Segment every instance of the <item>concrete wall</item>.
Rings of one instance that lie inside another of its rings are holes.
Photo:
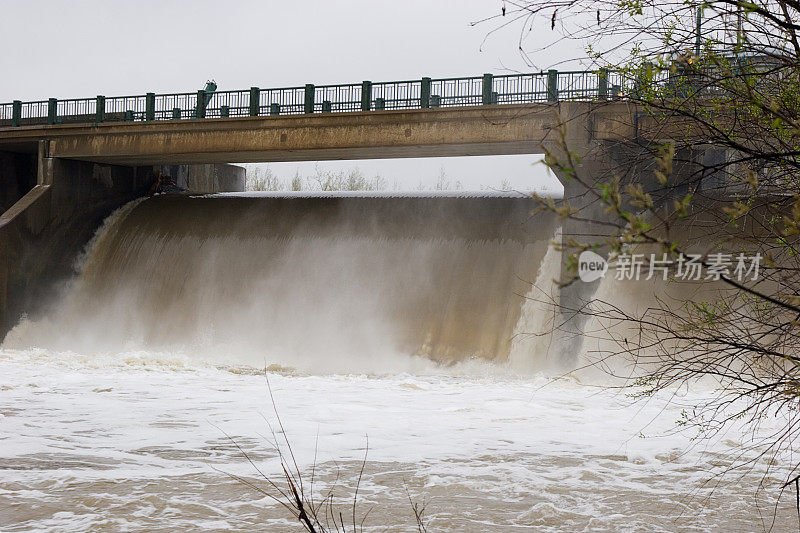
[[[566,245],[571,240],[581,243],[598,245],[597,252],[605,256],[608,251],[605,239],[616,230],[606,223],[619,224],[616,214],[608,213],[598,196],[598,185],[619,179],[622,192],[628,184],[641,185],[644,191],[651,194],[656,206],[671,205],[674,199],[684,197],[690,190],[711,196],[722,196],[734,190],[730,179],[707,167],[722,160],[727,155],[718,148],[700,145],[680,148],[676,153],[668,185],[663,187],[655,177],[657,146],[664,142],[660,125],[631,113],[618,113],[612,117],[613,109],[600,109],[593,115],[579,106],[563,106],[561,118],[564,122],[563,137],[552,136],[543,143],[557,158],[569,167],[566,149],[577,155],[573,175],[555,173],[565,189],[563,198],[576,215],[562,221],[562,240],[565,246],[565,253],[573,253],[577,250]],[[594,298],[601,281],[585,282],[578,279],[560,289],[559,298],[563,318],[562,327],[565,334],[561,341],[563,353],[573,356],[579,352],[587,316],[581,312]],[[578,272],[562,268],[562,279],[569,279]],[[628,205],[628,210],[635,212],[640,208]],[[678,133],[667,132],[677,138]]]
[[[102,164],[48,157],[46,143],[41,143],[38,156],[23,154],[0,154],[0,198],[12,204],[0,213],[0,340],[24,315],[37,316],[58,296],[58,288],[74,274],[75,260],[108,215],[129,201],[149,193],[155,182],[155,168],[151,166],[138,167]],[[182,170],[184,186],[194,192],[244,191],[244,168],[227,165],[200,165]],[[23,190],[30,183],[30,190]]]
[[[105,218],[116,208],[148,191],[152,184],[153,174],[150,169],[104,165],[82,162],[42,158],[39,162],[38,184],[0,216],[0,339],[25,314],[36,316],[56,297],[58,287],[74,273],[74,260]]]

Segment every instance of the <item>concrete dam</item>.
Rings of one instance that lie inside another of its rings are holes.
[[[27,318],[9,334],[4,345],[11,348],[40,347],[60,351],[105,352],[120,348],[213,355],[227,354],[239,362],[257,366],[265,362],[313,371],[338,368],[312,355],[323,353],[333,359],[371,352],[378,346],[390,356],[420,355],[447,364],[475,357],[506,362],[526,295],[537,274],[557,225],[554,215],[531,215],[534,200],[517,193],[398,195],[376,193],[265,193],[243,195],[162,195],[134,201],[115,212],[100,229],[79,266],[80,277],[67,283],[39,315]]]

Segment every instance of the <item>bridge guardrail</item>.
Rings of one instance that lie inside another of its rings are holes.
[[[378,82],[364,81],[360,83],[261,89],[257,87],[243,90],[207,92],[203,90],[193,92],[106,97],[101,95],[90,98],[0,103],[0,127],[70,123],[98,124],[103,122],[183,120],[201,118],[215,118],[406,109],[567,101],[588,101],[620,98],[636,90],[638,80],[628,72],[601,71],[551,71],[537,73],[451,78],[424,78],[417,80]],[[659,75],[659,83],[664,83],[668,75]]]

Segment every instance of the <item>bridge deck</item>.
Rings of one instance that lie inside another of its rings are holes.
[[[519,154],[542,153],[542,143],[551,138],[559,123],[557,113],[572,115],[595,109],[600,104],[563,102],[341,113],[235,118],[73,125],[32,126],[0,129],[0,151],[35,150],[39,141],[46,140],[46,155],[53,157],[126,165],[178,164],[293,161]],[[618,132],[623,124],[631,124],[633,120],[621,120],[620,113],[629,118],[633,106],[625,101],[603,105],[593,120],[575,121],[577,135],[586,140],[598,134],[605,137],[616,135],[630,136],[631,132]]]

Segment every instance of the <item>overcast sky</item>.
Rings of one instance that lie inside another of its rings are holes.
[[[0,56],[0,101],[115,95],[194,91],[203,87],[206,80],[214,77],[220,90],[263,87],[393,80],[474,75],[544,69],[568,56],[534,55],[534,65],[527,65],[518,51],[519,26],[489,34],[497,23],[469,24],[499,13],[502,0],[423,1],[419,0],[256,1],[252,0],[134,0],[0,0],[3,21],[0,37],[3,52]],[[538,156],[517,156],[487,159],[449,158],[423,160],[320,163],[323,168],[363,168],[366,174],[380,173],[412,189],[422,182],[434,182],[442,171],[468,188],[498,187],[505,179],[517,188],[537,188],[554,183],[541,165],[533,165]],[[299,167],[310,174],[314,164],[272,164],[271,168],[279,175],[291,176]],[[525,45],[529,50],[537,47],[535,30]]]

